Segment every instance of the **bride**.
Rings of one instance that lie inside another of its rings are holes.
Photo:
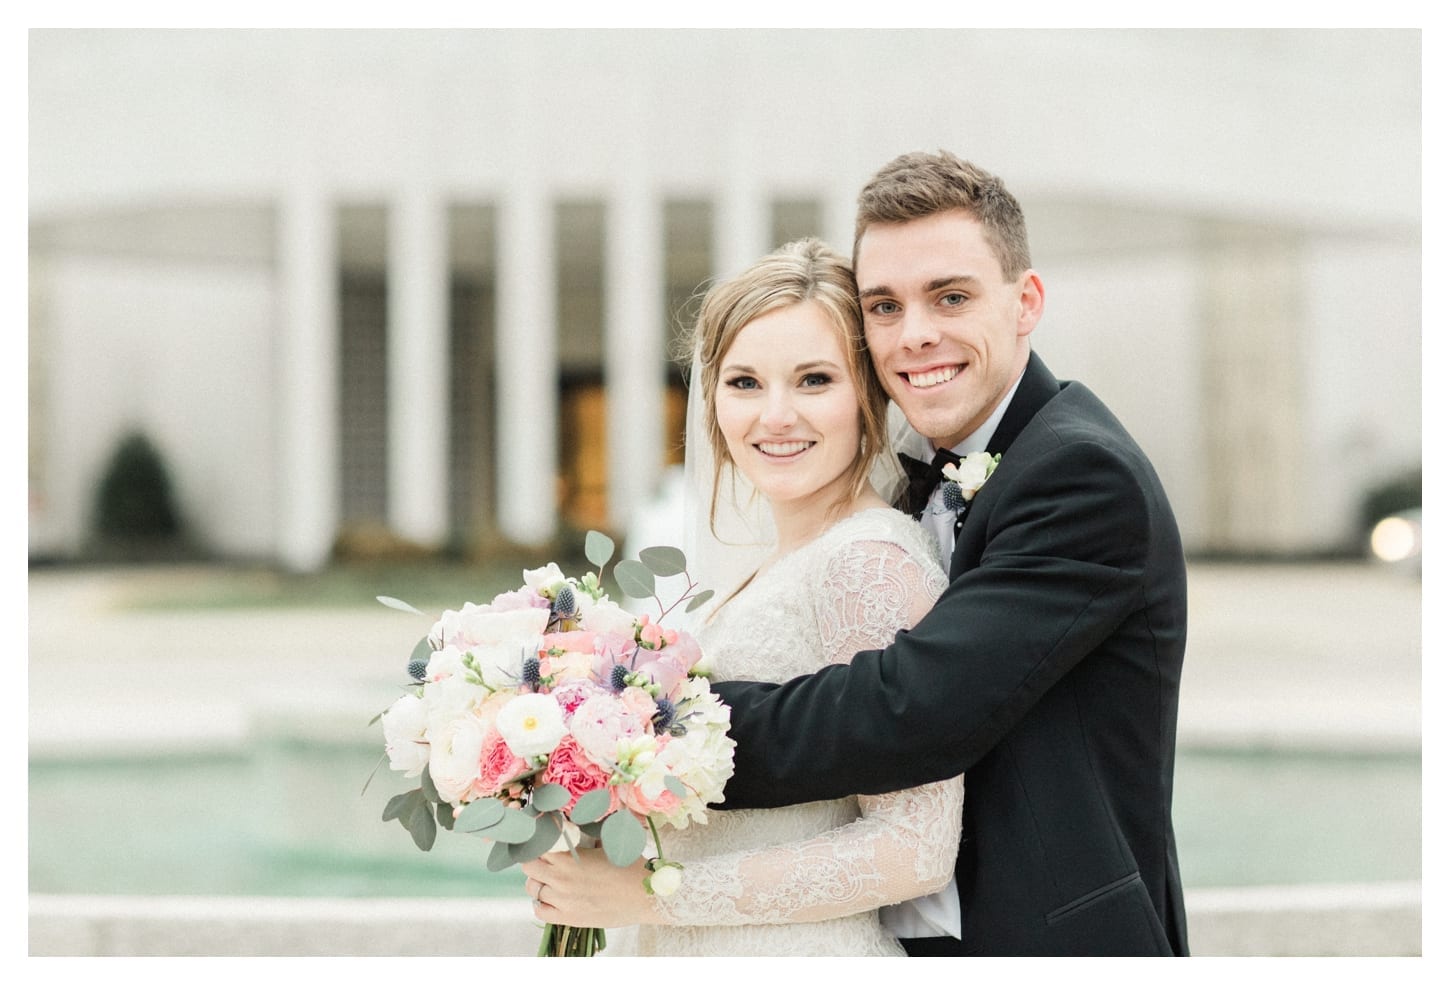
[[[716,530],[722,476],[733,489],[745,479],[767,503],[775,534],[773,549],[751,576],[719,605],[696,635],[718,679],[786,680],[888,643],[927,611],[947,584],[935,549],[913,519],[891,508],[868,480],[874,461],[889,458],[885,432],[886,399],[866,352],[855,285],[848,263],[816,240],[802,240],[778,250],[707,294],[696,327],[694,388],[701,396],[714,467],[709,528]],[[651,896],[643,889],[643,862],[617,869],[598,850],[546,855],[523,866],[537,918],[557,924],[604,927],[639,924],[638,953],[666,955],[904,955],[888,923],[923,919],[893,906],[941,891],[952,878],[962,816],[962,778],[957,779],[880,796],[862,796],[767,810],[711,811],[708,823],[666,833],[666,856],[685,863],[680,889],[668,897]]]

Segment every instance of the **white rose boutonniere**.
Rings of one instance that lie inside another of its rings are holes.
[[[1000,453],[994,455],[983,452],[973,452],[963,456],[960,465],[947,464],[942,470],[945,479],[944,496],[947,506],[960,513],[993,473],[1000,462]]]

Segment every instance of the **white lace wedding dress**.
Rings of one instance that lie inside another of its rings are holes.
[[[937,891],[952,877],[963,809],[961,777],[884,796],[860,796],[769,810],[711,811],[708,824],[663,830],[666,857],[685,863],[683,883],[676,895],[654,901],[666,924],[640,926],[635,945],[641,955],[901,955],[900,945],[879,923],[877,908]],[[870,509],[843,519],[815,540],[778,560],[723,606],[697,635],[717,678],[781,682],[884,645],[928,608],[947,585],[934,547],[914,520],[892,509]]]

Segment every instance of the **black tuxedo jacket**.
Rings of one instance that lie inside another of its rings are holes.
[[[1186,570],[1176,523],[1154,469],[1117,419],[1083,384],[1058,382],[1035,353],[988,449],[1002,454],[1000,465],[972,501],[950,562],[948,588],[928,615],[885,648],[780,685],[731,681],[715,687],[731,708],[737,771],[725,790],[727,808],[758,808],[894,790],[965,774],[964,829],[955,875],[962,905],[962,954],[1092,955],[1187,954],[1186,923],[1170,812],[1179,685],[1186,634]]]

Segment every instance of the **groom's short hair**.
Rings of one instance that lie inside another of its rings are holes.
[[[1025,220],[1020,206],[1000,178],[942,149],[936,154],[913,152],[901,155],[879,170],[868,182],[859,195],[852,266],[858,258],[862,235],[870,225],[905,222],[949,211],[964,210],[982,224],[987,242],[992,246],[1006,279],[1013,279],[1031,266]]]

